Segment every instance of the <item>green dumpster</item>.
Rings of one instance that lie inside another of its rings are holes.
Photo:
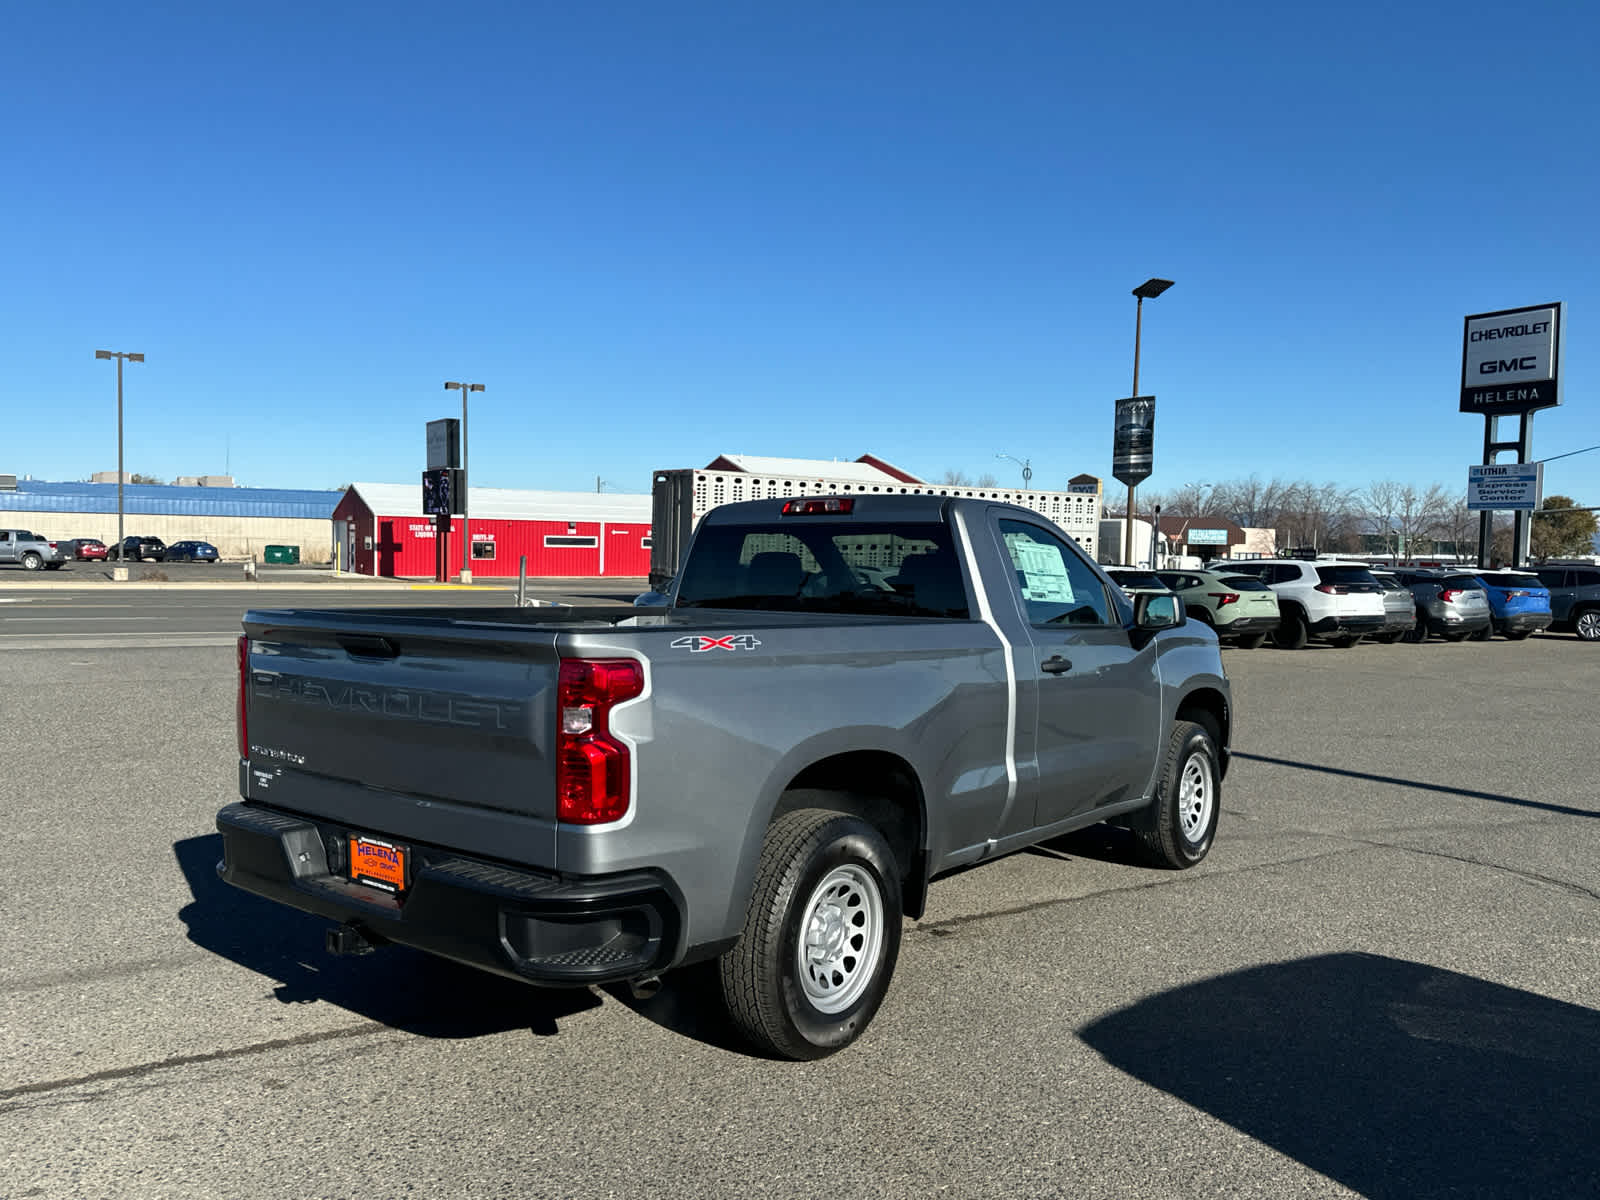
[[[300,547],[292,545],[267,545],[264,549],[264,562],[270,564],[298,564],[300,560]]]

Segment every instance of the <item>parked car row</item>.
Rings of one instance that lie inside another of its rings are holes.
[[[1155,571],[1111,566],[1107,573],[1128,593],[1172,590],[1184,599],[1190,616],[1215,628],[1220,640],[1247,648],[1259,647],[1269,634],[1278,647],[1298,650],[1317,638],[1337,647],[1349,647],[1366,637],[1383,643],[1425,641],[1432,636],[1451,641],[1486,640],[1496,635],[1517,641],[1544,629],[1570,630],[1584,640],[1600,640],[1600,567],[1551,565],[1533,570],[1482,570],[1463,568],[1375,568],[1358,561],[1319,558],[1220,561],[1202,570]]]
[[[97,538],[46,539],[29,530],[0,530],[0,563],[17,563],[29,570],[58,569],[68,561],[182,561],[217,562],[221,560],[217,548],[209,542],[194,540],[167,544],[154,536],[126,536],[120,544],[109,545]]]

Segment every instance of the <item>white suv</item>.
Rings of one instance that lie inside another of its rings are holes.
[[[1229,572],[1254,575],[1278,594],[1281,621],[1273,639],[1280,648],[1302,649],[1311,637],[1319,637],[1338,647],[1352,646],[1366,634],[1382,632],[1385,616],[1383,589],[1365,563],[1321,558],[1251,560],[1227,565]]]

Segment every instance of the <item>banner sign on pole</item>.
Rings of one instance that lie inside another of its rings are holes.
[[[426,426],[426,468],[430,470],[442,468],[460,468],[459,420],[455,418],[446,418],[428,422]]]
[[[1113,477],[1126,486],[1133,487],[1150,476],[1153,470],[1153,433],[1155,396],[1137,396],[1116,400],[1113,451]]]
[[[1543,463],[1521,463],[1517,464],[1469,466],[1467,506],[1471,511],[1497,511],[1536,510],[1542,502]]]

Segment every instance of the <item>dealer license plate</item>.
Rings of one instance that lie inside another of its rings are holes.
[[[349,840],[350,879],[396,894],[403,892],[406,886],[407,850],[402,846],[373,838],[353,834]]]

